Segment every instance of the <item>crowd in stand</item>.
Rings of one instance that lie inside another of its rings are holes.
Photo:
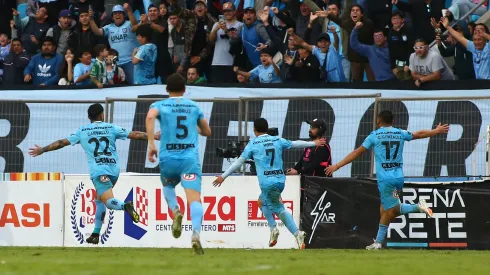
[[[413,81],[418,87],[429,81],[463,79],[490,79],[490,50],[488,43],[490,32],[486,25],[473,22],[488,11],[486,3],[474,10],[482,0],[249,0],[66,0],[40,0],[14,1],[0,0],[0,82],[9,85],[95,85],[101,89],[104,85],[125,84],[147,84],[164,83],[169,74],[177,72],[187,77],[188,84],[211,83],[291,83],[386,81]],[[450,68],[443,57],[454,57],[454,66]],[[457,21],[472,10],[473,16]],[[436,41],[436,47],[429,48],[431,41]]]

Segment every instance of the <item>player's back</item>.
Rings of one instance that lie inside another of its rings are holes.
[[[371,133],[368,138],[372,143],[374,150],[376,166],[376,174],[378,181],[382,181],[397,178],[403,178],[403,156],[404,142],[412,140],[412,134],[404,130],[392,127],[381,127],[381,128]]]
[[[262,135],[251,140],[247,145],[242,156],[248,159],[253,157],[255,164],[260,186],[278,183],[284,183],[286,178],[283,169],[283,160],[282,158],[283,150],[291,148],[291,142],[282,138],[276,136]]]
[[[87,125],[80,127],[77,132],[67,139],[73,144],[79,143],[85,151],[88,161],[91,178],[103,175],[119,176],[120,166],[115,143],[117,139],[126,139],[129,134],[129,131],[113,124],[102,122],[94,122]]]
[[[179,159],[199,159],[199,142],[198,123],[204,116],[196,102],[182,97],[173,97],[152,104],[150,108],[156,108],[160,112],[157,118],[160,122],[161,135],[160,144],[160,161],[168,158]]]

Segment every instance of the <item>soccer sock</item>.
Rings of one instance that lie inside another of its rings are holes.
[[[265,217],[271,230],[275,228],[277,225],[276,221],[275,220],[272,212],[269,208],[268,206],[263,205],[261,209],[261,210]]]
[[[400,206],[400,213],[403,215],[410,213],[416,213],[420,212],[419,208],[417,204],[410,204],[402,203]]]
[[[177,208],[178,210],[178,206],[177,199],[175,189],[173,186],[168,185],[163,187],[163,194],[165,198],[170,209],[173,211]]]
[[[100,234],[101,229],[102,225],[106,212],[106,207],[103,203],[103,202],[99,200],[95,200],[96,207],[95,222],[93,233],[94,234]]]
[[[286,209],[279,214],[279,217],[281,220],[286,226],[289,231],[294,235],[298,230],[298,228],[294,221],[293,217]]]
[[[378,231],[376,239],[376,243],[382,244],[384,242],[387,232],[388,226],[386,225],[379,224],[379,226]]]
[[[106,203],[107,208],[111,209],[112,210],[123,210],[124,208],[125,203],[122,201],[116,198],[112,198],[108,200],[107,201],[107,205]]]
[[[197,232],[199,234],[201,230],[201,227],[203,215],[203,210],[201,202],[195,201],[193,202],[192,202],[190,206],[190,210],[193,232]]]

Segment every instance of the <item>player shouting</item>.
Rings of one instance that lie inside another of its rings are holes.
[[[90,124],[80,127],[77,132],[67,138],[58,140],[47,146],[41,147],[37,145],[33,148],[29,148],[29,154],[34,157],[41,155],[46,152],[57,150],[71,144],[72,145],[80,144],[85,151],[87,156],[90,173],[90,177],[96,190],[97,198],[95,201],[96,207],[96,218],[93,232],[89,238],[86,239],[87,243],[95,244],[99,244],[99,235],[106,211],[106,207],[112,210],[125,210],[135,223],[139,222],[139,216],[135,210],[132,201],[124,202],[114,197],[112,189],[117,182],[120,172],[120,166],[115,143],[117,139],[147,140],[147,134],[142,132],[134,131],[129,131],[113,124],[104,122],[104,110],[101,104],[92,104],[88,110],[88,117],[91,122]],[[159,138],[160,132],[155,135]]]
[[[200,241],[200,234],[203,216],[203,210],[200,197],[201,193],[201,168],[199,158],[199,144],[198,140],[199,134],[208,137],[212,134],[207,121],[196,102],[182,97],[186,90],[184,77],[177,73],[168,77],[166,89],[169,94],[169,98],[152,104],[146,118],[146,126],[149,143],[149,150],[148,159],[153,163],[158,153],[154,142],[153,135],[155,120],[158,119],[160,123],[160,129],[164,129],[165,133],[161,139],[159,156],[161,173],[161,179],[163,186],[163,193],[169,207],[173,213],[172,233],[175,238],[179,238],[182,231],[182,220],[183,216],[178,205],[175,190],[176,185],[181,182],[186,194],[187,202],[190,208],[193,233],[191,238],[191,242],[194,253],[199,255],[204,253]]]
[[[378,114],[377,119],[378,130],[372,132],[365,140],[361,146],[353,151],[337,164],[330,166],[325,169],[327,176],[331,175],[340,168],[350,163],[369,149],[373,148],[375,156],[378,187],[381,199],[381,204],[380,208],[381,216],[379,227],[376,239],[374,243],[365,248],[369,250],[377,250],[382,248],[382,243],[384,242],[389,224],[398,216],[417,212],[426,213],[428,216],[433,217],[432,210],[427,207],[425,200],[420,200],[418,204],[413,204],[401,203],[398,196],[402,189],[404,184],[403,165],[403,154],[404,142],[419,139],[431,137],[440,134],[446,134],[449,130],[449,126],[439,124],[434,130],[423,130],[413,133],[392,127],[393,123],[393,114],[389,111],[384,110]]]
[[[276,214],[286,226],[289,231],[293,234],[297,242],[299,250],[305,248],[304,240],[305,236],[305,232],[299,231],[291,214],[285,208],[280,199],[280,195],[284,189],[286,177],[283,168],[282,151],[285,149],[321,146],[325,144],[324,139],[309,142],[303,141],[291,141],[277,137],[268,135],[268,121],[262,117],[254,121],[254,132],[256,137],[249,141],[242,154],[222,175],[217,177],[213,184],[218,188],[231,173],[240,168],[247,159],[254,159],[261,192],[260,198],[262,202],[262,210],[271,228],[271,232],[269,244],[277,242],[279,231],[272,225],[276,223],[272,214]]]

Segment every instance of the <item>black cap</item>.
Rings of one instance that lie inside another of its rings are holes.
[[[317,40],[317,42],[322,40],[326,40],[330,42],[330,37],[327,33],[323,33],[321,34],[320,34]]]
[[[316,119],[310,120],[305,121],[314,128],[316,128],[326,130],[327,126],[326,120],[322,119],[314,118]]]
[[[250,6],[246,8],[245,7],[244,12],[249,11],[253,11],[255,13],[256,12],[254,7],[250,7]]]

